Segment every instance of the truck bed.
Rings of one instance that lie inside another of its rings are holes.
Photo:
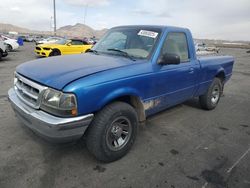
[[[232,74],[234,59],[232,56],[206,56],[204,57],[198,57],[198,61],[200,62],[201,70],[200,68],[199,78],[200,82],[199,84],[199,88],[197,94],[197,96],[203,94],[208,87],[208,84],[209,86],[216,75],[221,74],[224,78],[224,83],[228,81]]]

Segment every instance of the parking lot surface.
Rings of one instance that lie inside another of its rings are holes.
[[[8,57],[0,60],[0,188],[25,188],[30,187],[34,188],[65,187],[69,188],[84,187],[142,187],[146,188],[157,187],[182,188],[218,188],[222,187],[235,188],[250,188],[250,55],[243,49],[222,49],[220,53],[235,56],[236,60],[232,77],[225,87],[225,92],[217,108],[211,111],[206,111],[201,109],[196,99],[191,100],[153,116],[148,119],[145,124],[140,126],[136,142],[129,153],[121,159],[113,163],[105,164],[98,162],[91,156],[82,142],[59,145],[48,143],[20,124],[16,118],[9,104],[7,97],[7,91],[13,84],[13,74],[16,66],[26,61],[38,58],[33,53],[34,44],[27,43],[14,52],[10,52]]]

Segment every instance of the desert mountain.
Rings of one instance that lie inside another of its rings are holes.
[[[92,28],[88,26],[83,24],[78,23],[72,26],[72,25],[63,26],[57,30],[57,34],[61,36],[81,37],[90,37],[97,36],[95,37],[100,38],[107,30],[108,29],[99,30],[95,30]]]
[[[92,28],[88,26],[83,24],[78,23],[74,25],[69,25],[61,27],[62,28],[57,29],[57,35],[61,36],[74,37],[81,37],[79,38],[87,37],[91,37],[96,36],[94,37],[100,38],[107,30],[108,29],[99,30],[95,30]],[[0,32],[8,33],[10,31],[14,31],[19,33],[20,34],[37,34],[48,35],[52,35],[53,33],[49,31],[42,31],[32,30],[25,28],[24,28],[10,24],[6,24],[0,23]]]
[[[8,33],[10,31],[14,31],[20,33],[30,33],[31,31],[31,30],[17,26],[10,24],[4,24],[0,23],[0,32]]]

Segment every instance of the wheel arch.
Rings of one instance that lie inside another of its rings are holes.
[[[220,79],[223,84],[225,80],[226,79],[224,70],[219,70],[215,76],[215,77]]]
[[[60,49],[56,48],[52,48],[52,52],[56,51],[60,53],[61,56],[61,52]]]
[[[99,104],[100,108],[100,109],[109,104],[113,102],[118,101],[124,102],[129,104],[136,110],[138,117],[139,121],[141,122],[146,120],[145,110],[143,104],[142,100],[141,99],[138,94],[139,93],[131,92],[122,93],[120,92],[114,92],[116,93],[112,93],[105,97],[103,101]]]
[[[91,49],[92,48],[88,48],[83,52],[85,53],[89,52]]]
[[[9,43],[6,43],[6,45],[9,46],[9,50],[13,50],[13,44]],[[7,51],[7,46],[6,48]]]

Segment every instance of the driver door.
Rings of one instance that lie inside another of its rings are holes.
[[[162,48],[161,53],[159,57],[160,58],[166,53],[175,54],[180,56],[180,64],[169,64],[163,65],[157,64],[155,70],[154,84],[155,90],[154,96],[158,96],[158,99],[161,99],[161,106],[159,106],[159,110],[168,107],[172,106],[185,101],[193,96],[195,89],[197,74],[198,65],[195,60],[191,60],[190,58],[187,38],[185,33],[181,33],[177,32],[178,33],[169,33],[166,38]]]

